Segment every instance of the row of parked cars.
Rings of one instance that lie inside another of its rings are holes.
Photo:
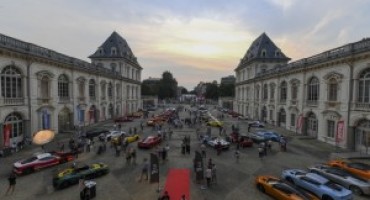
[[[277,199],[292,200],[314,200],[318,199],[327,200],[350,200],[354,199],[353,194],[360,195],[370,195],[370,165],[362,163],[353,163],[340,160],[334,160],[324,164],[316,164],[307,168],[306,170],[298,169],[288,169],[283,171],[281,175],[281,179],[273,176],[260,176],[256,177],[255,181],[257,189]]]

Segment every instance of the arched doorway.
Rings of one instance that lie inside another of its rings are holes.
[[[279,120],[278,126],[283,127],[287,126],[286,125],[286,113],[284,108],[281,108],[279,111],[278,118],[278,122]]]
[[[265,122],[267,121],[267,110],[266,106],[263,106],[262,110],[261,111],[262,121]]]
[[[65,107],[59,112],[58,117],[58,132],[64,132],[69,131],[71,130],[73,126],[72,119],[72,114],[69,109]]]
[[[369,154],[370,152],[370,120],[364,119],[359,121],[356,127],[355,133],[355,149],[357,152],[361,152]]]
[[[112,104],[109,104],[108,113],[109,111],[109,117],[110,119],[113,118],[114,113],[114,109]]]
[[[318,121],[316,115],[312,112],[310,112],[307,116],[307,124],[306,128],[307,132],[308,135],[313,137],[317,137],[318,127]]]
[[[24,134],[24,125],[22,116],[18,113],[17,113],[14,112],[8,115],[7,115],[4,121],[3,132],[4,146],[11,146],[12,143],[15,142],[21,141]]]
[[[89,110],[88,113],[89,119],[89,123],[96,123],[97,121],[97,110],[95,105],[91,105]]]

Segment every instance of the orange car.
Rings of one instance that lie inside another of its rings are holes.
[[[340,160],[332,160],[334,161],[329,161],[328,164],[329,165],[333,167],[336,167],[341,168],[361,178],[367,179],[370,180],[370,165],[362,163],[353,163],[347,162]]]
[[[319,198],[308,192],[291,185],[286,182],[283,181],[278,178],[271,176],[258,176],[255,180],[256,185],[258,190],[269,195],[275,199],[280,200],[308,200],[306,199],[313,200],[319,200]]]

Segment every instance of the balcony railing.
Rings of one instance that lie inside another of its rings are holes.
[[[47,97],[40,97],[42,98],[38,98],[37,101],[39,105],[42,105],[49,104],[51,100],[51,98]]]
[[[327,108],[338,108],[336,107],[340,105],[340,102],[336,101],[326,101],[325,104]]]
[[[358,110],[370,110],[370,103],[357,102],[353,105],[355,105],[355,109]]]
[[[5,105],[23,105],[24,103],[24,98],[3,98],[2,100],[2,104]]]
[[[318,106],[318,100],[306,100],[306,105],[309,106]]]

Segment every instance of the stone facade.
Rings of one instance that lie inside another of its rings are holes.
[[[21,141],[26,136],[31,138],[33,133],[45,129],[50,129],[58,133],[72,130],[77,127],[81,127],[136,111],[141,107],[141,68],[133,54],[125,54],[125,52],[114,57],[106,56],[95,57],[94,55],[90,56],[92,64],[30,43],[25,42],[0,34],[0,138],[0,149],[4,147],[4,135],[10,133],[10,141],[6,145]],[[115,31],[108,39],[116,38],[123,40]],[[114,45],[122,45],[118,43]]]
[[[370,39],[366,38],[360,41],[348,44],[313,56],[288,63],[288,59],[282,60],[263,54],[265,47],[261,45],[257,47],[252,45],[235,70],[237,79],[236,84],[236,95],[234,105],[234,110],[256,120],[261,120],[274,125],[279,126],[303,135],[307,135],[337,146],[363,152],[370,153],[370,58]],[[275,45],[274,52],[282,52]],[[261,42],[261,35],[254,43]],[[248,54],[252,49],[254,48],[254,55]]]

